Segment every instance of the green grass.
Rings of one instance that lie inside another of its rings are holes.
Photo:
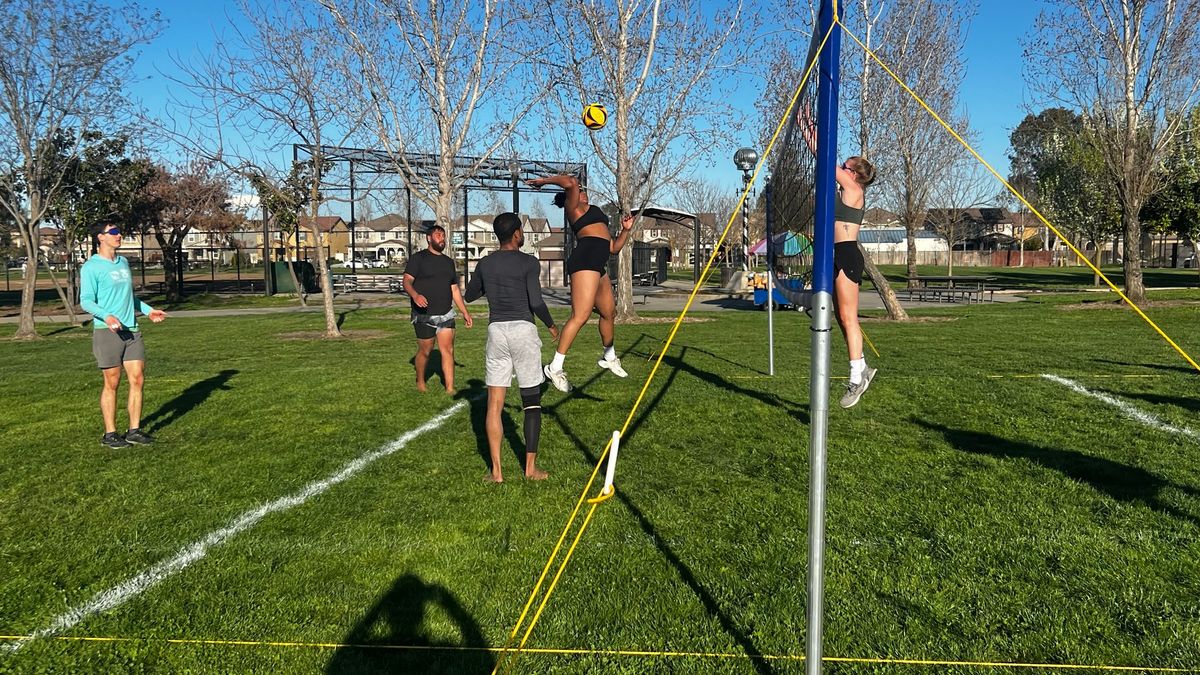
[[[856,409],[830,411],[825,653],[843,657],[1195,667],[1200,654],[1200,443],[1131,421],[1109,406],[1036,376],[1057,373],[1184,428],[1200,429],[1196,373],[1128,310],[1103,308],[1086,294],[915,312],[928,320],[906,324],[867,321],[881,375]],[[596,329],[586,327],[567,362],[577,393],[548,392],[540,461],[552,474],[546,483],[522,483],[512,451],[505,449],[506,485],[483,485],[482,407],[476,400],[445,425],[301,506],[273,514],[124,605],[84,620],[65,635],[131,638],[124,642],[36,641],[0,659],[0,672],[488,672],[495,658],[484,652],[171,644],[166,639],[496,647],[503,644],[604,442],[628,412],[669,325],[643,324],[617,328],[628,380],[595,375]],[[280,339],[283,334],[320,329],[312,314],[175,320],[145,329],[149,355],[146,413],[159,445],[116,452],[99,447],[98,387],[87,331],[70,329],[33,343],[0,343],[1,372],[0,417],[7,452],[0,453],[0,634],[24,635],[255,508],[291,494],[432,418],[454,403],[444,392],[419,395],[411,388],[413,339],[400,310],[360,310],[347,314],[344,327],[362,339],[335,342]],[[805,643],[809,328],[802,314],[776,314],[777,376],[766,377],[765,315],[727,312],[682,328],[622,446],[616,496],[600,508],[529,642],[536,647],[799,655]],[[516,672],[721,673],[802,672],[799,661],[527,654]],[[1200,351],[1200,311],[1183,303],[1152,309],[1152,316],[1194,356]],[[485,330],[459,330],[458,381],[469,396],[479,389]],[[829,672],[926,673],[924,666],[829,664]],[[508,445],[520,446],[520,408],[514,391],[505,412]],[[844,375],[845,351],[835,330],[834,375]],[[951,666],[938,673],[1028,672]],[[1200,300],[1193,291],[1169,296],[1187,302]]]
[[[1063,267],[979,267],[955,266],[953,274],[957,276],[985,276],[997,278],[993,284],[1001,288],[1050,291],[1069,291],[1093,288],[1094,273],[1085,266]],[[1200,288],[1200,274],[1194,269],[1146,268],[1142,270],[1146,288],[1163,287]],[[902,265],[880,265],[880,270],[889,280],[896,289],[907,286],[907,268]],[[1124,290],[1124,272],[1121,266],[1104,265],[1100,269],[1112,282]],[[922,276],[945,276],[947,271],[944,265],[920,265],[917,273]],[[1101,280],[1100,285],[1106,287]]]

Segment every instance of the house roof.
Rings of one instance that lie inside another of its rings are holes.
[[[386,231],[395,229],[402,230],[407,230],[407,220],[403,217],[397,214],[384,214],[386,215],[366,221],[358,225],[375,231]]]
[[[564,234],[560,231],[554,233],[532,245],[537,249],[560,248],[564,247]]]
[[[339,216],[317,216],[317,226],[320,231],[325,232],[329,232],[340,225],[342,229],[346,229],[346,222]],[[303,227],[308,227],[311,219],[307,216],[301,216],[298,220],[298,224]]]
[[[863,244],[900,244],[906,240],[907,234],[905,228],[861,228],[858,234],[858,241]],[[937,233],[927,230],[917,230],[915,239],[939,239]]]
[[[885,209],[877,208],[869,208],[864,212],[863,222],[879,225],[894,223],[899,221],[899,215]]]

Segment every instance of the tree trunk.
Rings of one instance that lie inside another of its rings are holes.
[[[1125,279],[1125,294],[1134,303],[1140,305],[1145,302],[1145,291],[1142,273],[1141,260],[1141,228],[1138,216],[1140,209],[1140,204],[1133,203],[1133,199],[1127,199],[1123,209],[1124,241],[1124,254],[1123,267]]]
[[[623,323],[637,320],[639,316],[633,306],[632,283],[632,258],[633,238],[632,233],[618,256],[618,266],[616,304],[616,320]]]
[[[902,321],[908,321],[909,317],[897,297],[884,275],[880,272],[867,251],[859,242],[858,246],[864,258],[864,267],[876,288],[887,311],[889,320]]]
[[[906,258],[906,275],[909,287],[913,287],[919,275],[917,268],[917,254],[915,238],[916,230],[916,225],[910,219],[906,224],[907,245]]]
[[[67,313],[70,324],[76,323],[75,311],[74,307],[73,296],[69,297],[62,284],[60,284],[48,260],[42,260],[43,263],[51,279],[52,285],[60,299]]]
[[[166,247],[160,240],[160,247],[163,252],[164,290],[166,301],[170,303],[175,303],[181,301],[178,283],[182,276],[180,268],[180,251],[175,247]]]
[[[17,340],[28,340],[39,339],[35,328],[33,310],[35,297],[39,250],[30,238],[25,226],[18,226],[25,245],[27,258],[25,275],[22,284],[21,308],[18,328],[13,337]],[[31,226],[36,232],[36,225]]]
[[[326,324],[324,338],[339,338],[343,336],[337,324],[337,319],[334,307],[334,294],[330,278],[327,271],[327,259],[325,245],[321,238],[315,213],[310,221],[315,225],[309,228],[315,244],[315,250],[317,261],[316,267],[323,296],[323,310]]]

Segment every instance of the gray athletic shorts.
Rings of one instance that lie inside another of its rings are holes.
[[[527,321],[508,321],[489,324],[485,355],[486,386],[509,387],[515,373],[519,388],[539,386],[544,380],[541,361],[541,350],[542,344],[536,325]]]
[[[141,333],[124,330],[113,332],[105,328],[93,331],[93,352],[99,369],[107,369],[120,366],[127,361],[145,361],[145,348]]]

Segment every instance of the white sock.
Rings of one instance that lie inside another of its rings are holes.
[[[616,359],[617,357],[614,347],[610,345],[611,346],[606,347],[603,354],[603,359],[611,361]]]
[[[864,372],[866,368],[866,362],[864,357],[859,359],[850,361],[850,374],[849,379],[852,384],[858,384],[862,382]]]
[[[554,356],[550,366],[552,370],[559,370],[563,369],[565,359],[565,355],[560,353],[556,352]]]

